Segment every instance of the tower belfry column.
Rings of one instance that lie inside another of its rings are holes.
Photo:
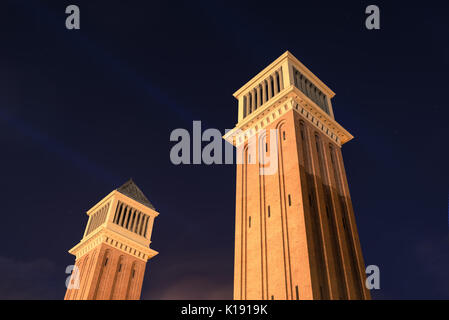
[[[370,299],[370,292],[365,286],[365,268],[341,152],[342,145],[354,137],[334,119],[331,100],[336,94],[289,52],[287,51],[233,94],[239,102],[239,118],[235,128],[227,133],[223,138],[238,148],[237,154],[234,289],[234,299]],[[254,92],[262,93],[261,105],[242,111],[244,105],[254,105],[254,99],[246,100]],[[266,159],[276,167],[268,171]]]
[[[159,214],[150,202],[133,181],[131,179],[119,188],[113,191],[99,202],[87,212],[89,219],[82,240],[68,252],[76,256],[75,266],[65,296],[65,300],[135,300],[140,299],[142,284],[147,261],[159,253],[149,247],[151,240],[151,232],[154,220]],[[146,225],[141,225],[143,220]]]

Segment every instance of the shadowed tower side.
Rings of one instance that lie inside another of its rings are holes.
[[[238,124],[223,137],[237,148],[235,256],[234,283],[234,299],[370,299],[370,295],[365,286],[365,268],[340,147],[354,137],[335,121],[331,101],[335,94],[290,53],[286,52],[233,94],[238,100]],[[274,164],[276,170],[270,173],[269,167]]]
[[[70,278],[70,287],[66,290],[65,300],[139,300],[147,261],[158,253],[149,248],[154,220],[159,214],[146,197],[133,181],[129,180],[124,185],[110,193],[87,212],[89,219],[82,240],[68,252],[76,256],[75,267]]]

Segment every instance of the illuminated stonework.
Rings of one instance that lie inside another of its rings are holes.
[[[146,264],[149,259],[155,256],[157,252],[149,248],[154,220],[159,214],[131,179],[121,187],[113,191],[87,212],[89,218],[82,241],[68,252],[76,256],[75,266],[78,274],[72,272],[71,287],[66,291],[65,300],[109,300],[113,299],[128,300],[135,300],[140,299],[142,285]]]
[[[370,295],[365,286],[365,269],[341,152],[341,145],[352,139],[352,135],[335,121],[331,101],[335,94],[290,53],[286,52],[241,88],[234,95],[238,100],[238,124],[223,137],[240,150],[237,164],[234,299],[370,299]],[[264,158],[273,150],[277,152],[278,170],[273,174],[261,174],[264,169]],[[269,136],[276,133],[274,147]],[[252,156],[255,161],[246,161]],[[266,132],[261,134],[263,128]]]

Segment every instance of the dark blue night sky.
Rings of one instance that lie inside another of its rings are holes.
[[[248,2],[214,1],[157,2],[143,1],[7,1],[0,4],[0,219],[0,299],[62,299],[65,292],[65,268],[75,260],[67,251],[81,239],[87,219],[85,212],[100,199],[132,177],[160,213],[153,230],[152,247],[161,253],[149,262],[142,293],[143,299],[232,299],[235,189],[235,167],[231,165],[173,166],[170,161],[170,132],[177,128],[192,129],[192,120],[202,120],[203,129],[216,128],[223,132],[237,123],[237,102],[231,94],[288,49],[337,94],[333,101],[336,120],[356,137],[344,146],[343,154],[366,264],[379,265],[381,274],[381,289],[371,293],[375,299],[449,299],[448,172],[448,100],[449,42],[448,3],[441,1],[428,1],[421,5],[407,1],[339,1]],[[65,26],[65,7],[75,3],[81,8],[81,31],[67,30]],[[381,30],[369,31],[365,28],[365,7],[376,3],[381,9]]]

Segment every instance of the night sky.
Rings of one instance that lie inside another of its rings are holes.
[[[448,100],[449,42],[448,3],[441,1],[427,1],[421,5],[407,1],[345,1],[295,1],[289,4],[277,1],[267,2],[196,1],[155,3],[148,1],[27,1],[7,0],[0,4],[0,231],[0,299],[62,299],[65,292],[66,266],[74,263],[74,257],[66,252],[81,240],[87,220],[86,210],[132,177],[160,213],[155,222],[151,247],[161,253],[148,263],[142,293],[142,299],[232,299],[235,201],[235,167],[231,165],[173,165],[170,161],[170,133],[178,127],[192,131],[192,120],[202,120],[202,128],[232,129],[237,121],[237,102],[231,94],[288,49],[336,93],[333,104],[336,119],[356,138],[342,147],[365,263],[380,266],[381,290],[371,291],[375,299],[449,299],[448,170]],[[381,30],[370,31],[365,28],[365,7],[377,3],[381,12]],[[65,9],[68,4],[77,4],[81,11],[81,30],[67,30]]]

